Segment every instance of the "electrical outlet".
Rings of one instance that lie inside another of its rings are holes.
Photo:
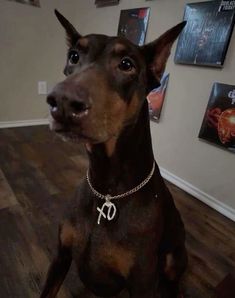
[[[41,95],[46,95],[47,93],[47,82],[45,81],[38,81],[38,94]]]

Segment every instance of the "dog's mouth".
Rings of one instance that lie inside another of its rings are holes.
[[[60,137],[63,141],[77,143],[82,143],[87,141],[91,139],[91,138],[84,133],[82,127],[81,122],[83,118],[87,116],[89,112],[89,108],[88,107],[78,113],[71,113],[71,119],[61,121],[61,119],[58,120],[51,112],[51,114],[49,119],[50,129],[56,133],[58,137]]]
[[[74,112],[71,114],[72,118],[76,121],[76,119],[80,119],[88,115],[89,111],[91,108],[92,107],[87,105],[83,107],[79,107],[79,113],[78,111]]]
[[[69,142],[80,144],[83,143],[90,143],[95,144],[100,143],[105,141],[109,138],[110,134],[105,130],[107,130],[104,124],[104,119],[99,119],[97,116],[97,119],[93,117],[88,117],[89,112],[89,108],[85,108],[82,112],[78,113],[70,114],[70,118],[60,119],[55,117],[51,114],[49,119],[50,121],[50,129],[55,132],[58,137],[64,141]]]

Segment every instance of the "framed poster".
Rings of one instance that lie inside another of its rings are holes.
[[[6,0],[8,1],[12,1],[24,4],[26,4],[34,6],[40,7],[40,0]]]
[[[187,22],[187,24],[179,38],[175,56],[175,63],[200,65],[218,67],[222,67],[224,63],[234,25],[235,15],[235,10],[234,6],[221,6],[222,1],[211,1],[187,4],[185,9],[184,18]]]
[[[235,85],[230,85],[218,83],[214,83],[208,104],[199,134],[199,138],[201,138],[220,146],[225,148],[235,153]]]
[[[147,98],[149,106],[149,111],[150,119],[156,122],[158,122],[160,118],[161,112],[165,97],[167,87],[169,79],[169,73],[164,73],[164,74],[161,80],[161,86],[153,90],[148,94]]]
[[[140,46],[144,44],[148,23],[150,11],[150,8],[139,8],[135,9],[121,10],[118,29],[118,36],[122,36],[126,38],[135,44]]]
[[[96,0],[95,3],[97,7],[109,6],[110,5],[115,5],[119,4],[119,0]]]

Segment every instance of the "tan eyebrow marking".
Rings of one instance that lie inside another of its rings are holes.
[[[89,40],[86,38],[81,38],[80,40],[79,38],[78,45],[79,46],[83,48],[87,48],[89,43]]]
[[[114,52],[118,54],[124,51],[128,51],[127,50],[126,46],[120,43],[116,43],[118,44],[115,44],[114,48]]]

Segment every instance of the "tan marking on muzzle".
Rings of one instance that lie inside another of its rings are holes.
[[[117,141],[117,137],[114,137],[112,138],[106,142],[105,143],[106,152],[108,157],[111,157],[114,153],[116,146]]]

